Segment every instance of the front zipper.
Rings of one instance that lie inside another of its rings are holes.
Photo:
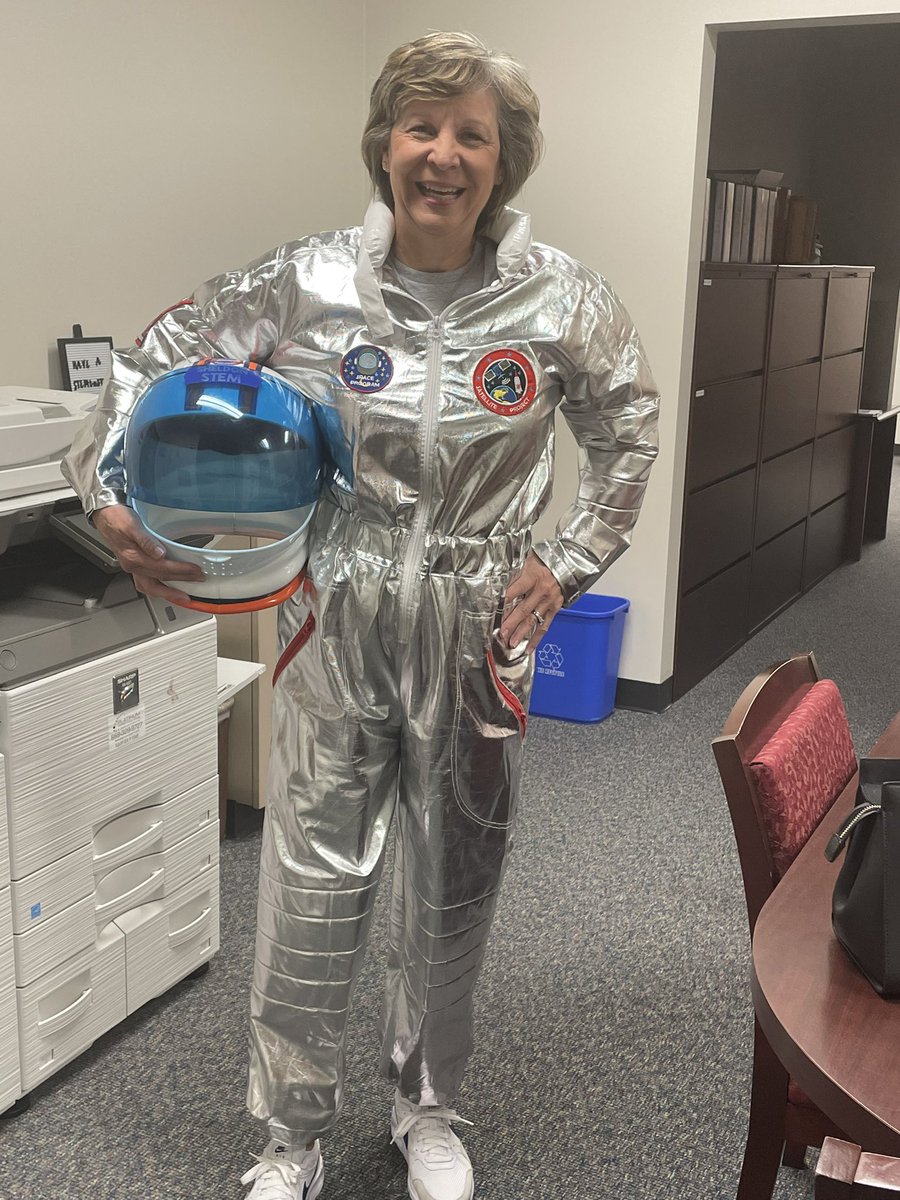
[[[442,335],[441,317],[434,316],[428,326],[428,349],[420,442],[420,492],[401,568],[399,641],[404,644],[409,642],[414,622],[416,605],[414,591],[421,564],[430,521],[434,474],[436,469],[433,460],[439,417]]]

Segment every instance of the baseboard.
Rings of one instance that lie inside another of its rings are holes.
[[[262,828],[266,809],[259,809],[228,799],[227,806],[226,836],[239,838],[256,835]]]
[[[653,713],[663,713],[673,702],[673,676],[659,684],[653,684],[642,681],[621,678],[618,680],[615,703],[617,708]]]
[[[893,448],[893,452],[894,456],[900,456],[900,443],[895,443]]]

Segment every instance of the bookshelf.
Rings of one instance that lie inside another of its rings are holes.
[[[783,173],[762,169],[710,171],[706,186],[703,239],[703,255],[707,262],[807,264],[815,262],[821,251],[817,235],[818,205],[814,198],[796,194],[782,183]]]

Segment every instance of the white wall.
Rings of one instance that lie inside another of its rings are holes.
[[[363,0],[254,0],[40,0],[5,0],[0,7],[0,160],[3,164],[0,317],[0,359],[4,384],[60,387],[55,338],[70,336],[72,323],[82,323],[85,335],[111,335],[117,344],[129,343],[160,310],[181,298],[210,275],[243,263],[293,236],[357,221],[368,190],[357,146],[366,99],[362,75]]]
[[[545,162],[522,196],[523,205],[533,213],[535,237],[561,246],[605,274],[624,299],[640,329],[664,397],[661,425],[661,455],[653,473],[633,546],[605,575],[602,590],[631,597],[632,605],[620,672],[627,678],[658,684],[671,675],[689,387],[714,57],[708,25],[722,27],[785,20],[826,22],[830,16],[858,21],[880,12],[899,16],[890,5],[869,0],[687,0],[667,5],[655,0],[573,0],[551,7],[542,0],[454,0],[369,0],[366,72],[371,81],[390,48],[430,29],[463,28],[512,53],[527,66],[542,101],[548,148]],[[568,445],[560,455],[555,513],[569,503],[576,456]]]

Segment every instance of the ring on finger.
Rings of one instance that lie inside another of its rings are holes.
[[[545,623],[545,619],[539,611],[533,609],[531,614],[534,619],[539,627],[544,627]]]

